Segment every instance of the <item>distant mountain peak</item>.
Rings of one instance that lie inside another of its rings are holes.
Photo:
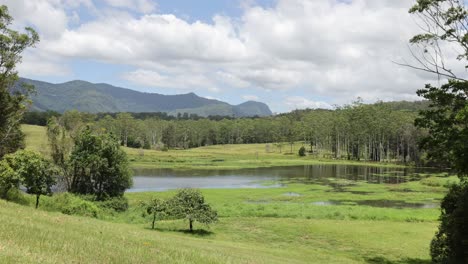
[[[267,116],[273,114],[266,104],[260,102],[248,101],[238,105],[232,105],[218,100],[201,97],[193,92],[175,95],[163,95],[155,93],[145,93],[125,88],[117,87],[104,83],[93,83],[81,80],[74,80],[67,82],[56,84],[22,78],[19,81],[35,85],[37,94],[32,97],[33,103],[32,110],[41,111],[52,110],[60,112],[74,109],[85,112],[166,112],[170,114],[184,113],[195,114],[202,116],[214,115],[233,116],[239,117],[248,116]]]

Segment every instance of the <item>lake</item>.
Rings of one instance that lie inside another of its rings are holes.
[[[162,191],[187,187],[196,188],[263,188],[281,187],[281,180],[295,180],[303,182],[321,182],[326,183],[328,179],[346,179],[352,181],[363,181],[376,184],[383,183],[390,183],[395,184],[420,179],[420,174],[428,174],[440,172],[439,170],[424,168],[404,168],[378,167],[354,165],[306,165],[304,166],[295,166],[263,168],[232,170],[198,170],[194,169],[188,170],[158,169],[138,169],[134,171],[134,186],[128,192]]]

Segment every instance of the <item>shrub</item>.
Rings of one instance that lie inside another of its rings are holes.
[[[70,193],[63,193],[54,196],[48,200],[45,206],[47,208],[54,211],[59,211],[65,214],[71,215],[75,215],[91,217],[98,217],[100,210],[98,206],[94,203],[90,201],[85,200],[78,196],[74,195]]]
[[[440,218],[441,222],[439,229],[431,243],[431,256],[434,263],[468,263],[468,251],[465,250],[468,248],[468,222],[466,221],[468,218],[468,181],[465,180],[459,184],[452,185],[449,190],[448,194],[444,198],[441,204],[442,213]]]
[[[6,194],[6,200],[16,203],[21,205],[28,206],[31,204],[31,200],[30,200],[28,195],[25,195],[22,191],[18,189],[12,188],[13,189],[9,189]]]
[[[302,146],[299,150],[298,152],[299,156],[303,157],[306,156],[306,150],[304,146]]]
[[[435,177],[430,177],[420,180],[420,182],[421,184],[432,187],[439,187],[443,185],[443,181],[444,182],[446,181],[446,179],[442,179]]]
[[[103,201],[97,203],[101,208],[115,210],[113,211],[120,212],[125,212],[128,208],[128,199],[124,197],[115,197],[107,200]]]

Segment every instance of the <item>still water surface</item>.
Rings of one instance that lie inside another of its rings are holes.
[[[304,166],[293,166],[249,169],[231,170],[199,170],[143,169],[135,170],[134,175],[134,186],[128,192],[161,191],[186,187],[197,188],[265,188],[280,187],[281,180],[294,180],[314,182],[324,182],[329,178],[345,179],[353,181],[364,181],[370,183],[400,183],[420,179],[420,174],[427,174],[439,172],[433,169],[409,168],[389,168],[349,165],[306,165]],[[265,184],[265,182],[273,182],[273,184]]]

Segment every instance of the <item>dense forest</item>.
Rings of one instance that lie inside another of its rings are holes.
[[[327,158],[389,162],[420,162],[421,154],[418,150],[418,140],[425,132],[415,127],[414,122],[419,110],[427,108],[427,102],[397,102],[369,104],[358,102],[331,110],[317,109],[298,110],[270,117],[237,118],[216,116],[205,118],[192,114],[180,114],[173,116],[162,113],[122,113],[94,114],[69,111],[62,114],[54,112],[29,112],[22,122],[32,124],[45,125],[49,118],[54,117],[70,132],[87,125],[96,131],[111,132],[120,139],[122,145],[130,147],[162,150],[176,148],[184,149],[210,145],[254,143],[270,143],[265,151],[278,151],[284,153],[294,153],[293,142],[302,142],[310,155]]]

